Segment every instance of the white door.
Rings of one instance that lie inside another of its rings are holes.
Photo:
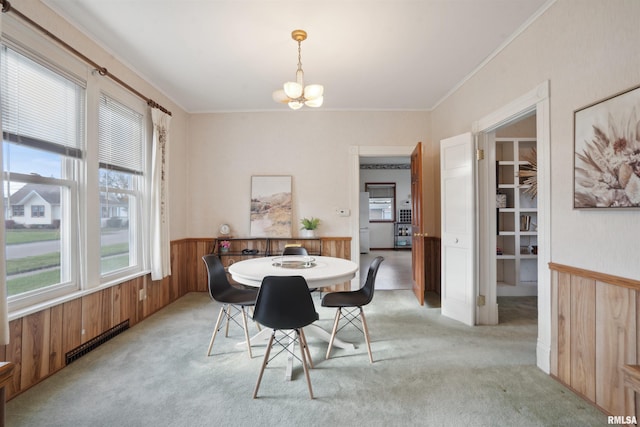
[[[474,274],[475,246],[474,235],[474,153],[473,140],[471,132],[442,140],[440,148],[441,183],[441,218],[442,260],[441,311],[443,315],[454,319],[469,325],[475,325],[475,285]]]

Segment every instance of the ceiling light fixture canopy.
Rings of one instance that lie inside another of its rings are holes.
[[[320,107],[323,102],[323,93],[324,89],[322,85],[316,84],[304,85],[304,74],[301,63],[301,42],[307,38],[307,33],[303,30],[294,30],[291,34],[293,40],[298,43],[298,67],[296,73],[296,82],[287,82],[283,85],[283,89],[278,90],[273,92],[273,97],[274,101],[287,104],[291,109],[296,110],[300,109],[304,105],[311,107]]]

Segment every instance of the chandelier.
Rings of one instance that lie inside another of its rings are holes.
[[[296,73],[296,82],[285,82],[282,89],[273,92],[274,101],[287,104],[291,109],[296,110],[300,109],[304,105],[311,107],[320,107],[323,102],[323,86],[318,84],[304,85],[304,74],[301,63],[301,42],[307,38],[307,33],[303,30],[294,30],[291,34],[293,40],[298,43],[298,67]]]

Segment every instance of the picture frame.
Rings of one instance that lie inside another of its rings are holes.
[[[250,233],[251,237],[292,237],[292,197],[291,186],[292,180],[291,176],[252,176],[251,183]]]
[[[632,88],[574,111],[574,209],[615,208],[640,208],[640,85]]]

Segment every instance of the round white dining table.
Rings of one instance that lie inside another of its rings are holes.
[[[236,262],[229,266],[228,271],[234,281],[249,286],[260,287],[264,276],[290,276],[299,275],[304,277],[310,289],[330,286],[348,281],[355,277],[358,267],[356,263],[346,259],[322,256],[274,256],[270,257],[259,257]],[[314,337],[326,342],[330,341],[330,334],[316,324],[312,324],[305,327],[305,335]],[[265,343],[271,334],[271,329],[264,328],[250,339],[250,345],[260,345]],[[334,345],[344,349],[355,349],[354,344],[335,338]],[[293,358],[289,357],[285,374],[285,378],[290,380],[292,375]],[[237,345],[246,345],[246,343],[240,343]]]
[[[273,256],[271,257],[259,257],[236,262],[228,267],[228,271],[233,279],[239,283],[250,286],[259,287],[266,276],[288,276],[299,275],[304,277],[308,284],[309,288],[319,288],[342,283],[353,279],[358,269],[358,265],[350,260],[339,258],[323,256]]]

